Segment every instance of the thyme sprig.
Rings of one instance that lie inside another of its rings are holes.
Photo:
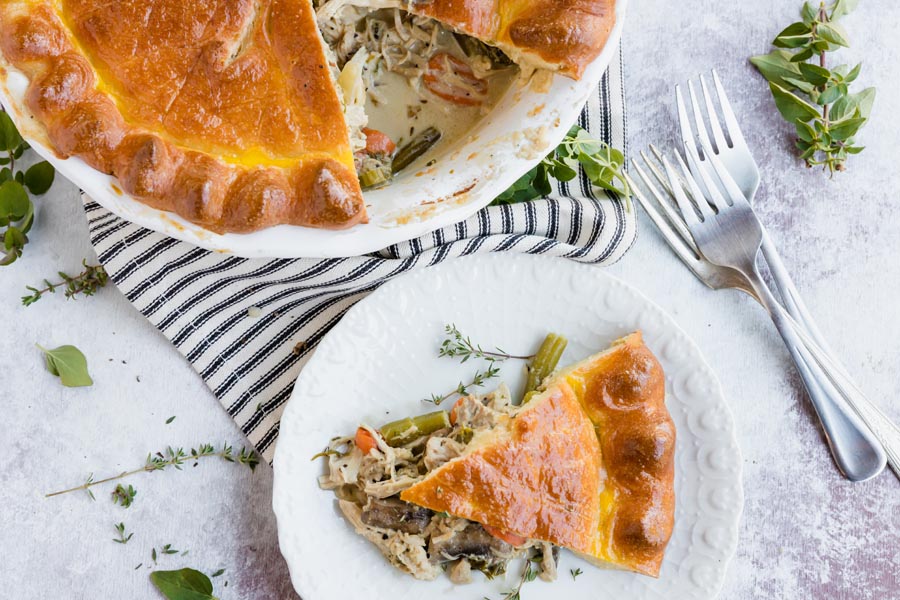
[[[524,585],[533,581],[539,576],[539,569],[535,565],[541,563],[543,557],[540,554],[526,558],[526,564],[519,581],[516,587],[507,591],[500,600],[521,600],[521,591]],[[483,600],[490,600],[487,597]]]
[[[848,156],[862,152],[863,147],[856,144],[854,136],[868,120],[875,97],[875,89],[870,87],[856,93],[850,93],[849,86],[860,75],[861,63],[852,68],[846,65],[827,68],[827,53],[849,46],[846,33],[837,21],[855,8],[859,0],[836,0],[828,6],[824,1],[816,7],[808,1],[803,4],[800,21],[793,23],[780,32],[772,43],[777,49],[766,55],[754,56],[750,60],[768,82],[777,108],[784,118],[794,125],[797,134],[796,145],[800,157],[809,167],[821,166],[831,174],[845,170]]]
[[[170,445],[164,452],[149,453],[145,463],[142,467],[95,481],[92,473],[82,485],[71,488],[49,493],[44,497],[51,497],[78,491],[85,490],[93,498],[90,488],[102,484],[128,477],[140,473],[158,471],[173,467],[178,470],[182,470],[183,465],[192,461],[198,461],[203,458],[218,457],[228,462],[236,463],[248,466],[252,471],[259,463],[259,457],[253,449],[242,448],[236,453],[232,446],[226,443],[219,449],[207,442],[187,452],[182,448],[173,449]]]
[[[111,494],[113,503],[116,504],[120,504],[124,508],[129,508],[133,503],[137,492],[130,483],[127,488],[120,484],[119,483]]]
[[[445,325],[445,332],[448,337],[442,342],[439,352],[439,357],[460,358],[460,362],[464,363],[473,357],[490,361],[499,361],[511,359],[531,360],[535,355],[522,356],[510,354],[496,346],[493,351],[485,351],[480,344],[473,343],[469,337],[462,334],[454,324]]]
[[[531,360],[535,355],[520,355],[510,354],[498,347],[488,351],[465,335],[453,324],[447,324],[444,330],[447,337],[441,343],[438,353],[438,357],[458,358],[462,364],[473,358],[485,361],[486,368],[477,370],[469,383],[459,382],[456,388],[451,392],[442,394],[433,394],[428,398],[422,400],[437,405],[453,397],[469,395],[471,388],[480,387],[487,381],[497,376],[501,370],[497,364],[510,359]]]
[[[107,273],[102,265],[88,265],[85,258],[82,262],[84,270],[75,276],[71,276],[63,272],[58,272],[61,282],[53,283],[45,279],[43,288],[38,288],[26,285],[26,289],[33,293],[22,297],[23,305],[28,306],[38,301],[47,293],[55,293],[57,288],[64,287],[64,295],[66,299],[74,298],[79,294],[86,296],[94,295],[98,290],[106,285],[109,279]]]
[[[456,389],[451,392],[442,395],[436,394],[432,394],[429,398],[423,399],[423,401],[439,405],[452,397],[469,395],[470,388],[483,386],[486,381],[495,377],[499,374],[499,367],[496,366],[492,360],[485,371],[477,370],[470,383],[466,384],[460,381]]]
[[[115,526],[119,538],[113,538],[113,541],[120,544],[125,544],[133,537],[133,532],[126,534],[125,524],[121,522]]]

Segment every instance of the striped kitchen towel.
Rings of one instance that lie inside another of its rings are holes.
[[[413,269],[478,252],[511,251],[567,257],[583,262],[609,264],[620,258],[635,238],[635,216],[620,199],[592,188],[582,172],[570,183],[558,183],[553,197],[516,205],[489,206],[462,222],[366,256],[335,259],[247,259],[204,250],[122,220],[85,196],[84,201],[92,241],[100,260],[119,289],[186,357],[263,457],[271,462],[284,403],[289,400],[295,379],[319,341],[351,306],[387,280]],[[624,94],[621,59],[617,56],[581,115],[578,123],[597,137],[619,148],[625,148]]]

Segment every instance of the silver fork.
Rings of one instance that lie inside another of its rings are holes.
[[[843,399],[847,392],[834,388],[839,384],[812,356],[783,309],[761,278],[757,264],[757,257],[762,241],[762,228],[746,199],[739,195],[730,197],[731,205],[719,191],[718,184],[704,169],[699,168],[699,157],[693,144],[686,144],[687,164],[678,152],[674,154],[678,168],[663,155],[663,168],[683,219],[702,257],[714,265],[730,268],[737,276],[742,277],[769,313],[797,366],[821,422],[834,457],[841,471],[851,480],[860,481],[876,475],[885,465],[885,455],[875,439]],[[704,142],[704,149],[708,155],[712,150]],[[691,170],[701,176],[696,179]],[[716,172],[721,180],[724,174]]]
[[[713,69],[712,78],[716,94],[714,99],[704,77],[699,77],[703,101],[702,108],[692,83],[688,82],[691,112],[696,127],[692,128],[680,87],[676,85],[676,99],[682,138],[685,142],[694,141],[700,159],[699,165],[711,174],[717,165],[730,175],[727,181],[731,189],[725,190],[727,196],[736,194],[752,202],[760,182],[760,171],[741,130],[718,74]],[[815,355],[818,348],[826,355],[817,357],[842,379],[843,383],[852,390],[855,399],[850,405],[880,442],[895,473],[900,477],[900,429],[857,387],[852,378],[828,345],[809,312],[764,225],[760,224],[762,231],[762,252],[789,315],[800,324],[798,333],[805,338]],[[720,109],[724,128],[717,116],[716,103]],[[712,133],[712,142],[707,133],[707,127]],[[704,145],[712,151],[706,153],[703,149]]]

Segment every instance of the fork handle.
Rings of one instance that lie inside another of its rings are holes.
[[[767,231],[763,228],[762,252],[781,295],[787,312],[824,352],[831,361],[831,366],[852,385],[852,378],[829,346],[808,310]],[[887,456],[887,461],[897,477],[900,477],[900,428],[894,423],[872,402],[863,394],[859,392],[851,406],[863,422],[868,426],[882,446]]]
[[[755,265],[750,273],[746,273],[749,282],[772,319],[794,361],[815,410],[822,424],[828,444],[837,465],[844,475],[852,481],[863,481],[876,475],[883,469],[886,460],[884,452],[872,434],[850,407],[821,365],[815,360],[790,322],[790,318],[763,281]]]

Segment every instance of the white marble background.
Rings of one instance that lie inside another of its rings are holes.
[[[151,548],[168,543],[190,554],[160,557],[161,568],[227,569],[215,584],[220,597],[253,600],[295,597],[277,546],[274,517],[270,508],[271,470],[265,465],[254,472],[213,459],[184,470],[140,475],[131,480],[139,494],[129,510],[112,505],[103,487],[94,503],[81,494],[45,500],[44,492],[80,483],[91,470],[99,477],[141,465],[148,451],[208,441],[242,443],[240,433],[187,363],[112,287],[89,299],[70,301],[51,296],[26,309],[18,303],[24,289],[61,269],[76,272],[82,257],[93,257],[75,187],[60,180],[45,199],[25,259],[0,272],[0,380],[3,386],[2,464],[0,480],[0,598],[157,598],[147,577]],[[789,128],[777,117],[767,88],[745,59],[767,50],[769,39],[796,16],[799,0],[759,0],[751,2],[632,0],[625,36],[631,150],[671,140],[675,131],[671,85],[713,66],[722,76],[765,174],[757,204],[822,327],[867,392],[900,421],[900,307],[900,169],[897,165],[900,64],[900,5],[892,0],[868,0],[845,22],[855,46],[839,57],[848,62],[865,59],[860,85],[876,84],[880,90],[871,122],[860,138],[868,149],[831,181],[819,171],[807,171],[792,157]],[[731,600],[759,598],[900,599],[900,482],[888,471],[869,483],[849,484],[836,472],[784,348],[761,310],[736,292],[711,292],[694,280],[646,223],[633,250],[609,271],[636,285],[672,314],[700,346],[719,375],[734,410],[744,460],[746,504],[739,547],[720,597]],[[66,390],[44,370],[35,342],[45,345],[75,344],[87,354],[96,384],[89,389]],[[119,520],[135,535],[125,547],[110,541]]]

